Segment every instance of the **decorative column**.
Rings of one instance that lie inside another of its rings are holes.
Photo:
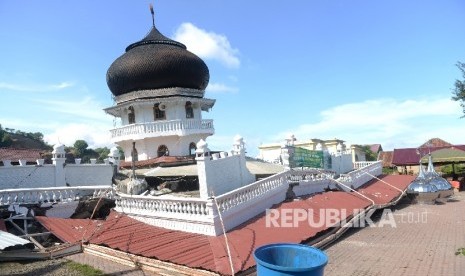
[[[199,185],[200,199],[207,199],[211,196],[208,188],[207,179],[207,172],[209,164],[211,161],[210,151],[206,142],[202,139],[197,143],[196,156],[198,175]]]
[[[59,187],[62,186],[66,186],[65,175],[65,149],[64,151],[65,146],[62,144],[57,144],[53,147],[52,156],[53,165],[55,165],[55,186]]]

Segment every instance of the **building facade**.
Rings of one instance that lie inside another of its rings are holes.
[[[128,46],[125,53],[113,62],[107,72],[107,84],[114,97],[115,105],[103,110],[121,120],[121,126],[111,129],[111,140],[123,149],[125,156],[125,161],[137,161],[148,160],[163,156],[194,156],[197,142],[214,134],[213,120],[202,120],[202,111],[209,111],[213,106],[216,100],[204,98],[205,90],[209,80],[209,70],[203,60],[187,50],[185,45],[166,37],[158,31],[154,24],[145,38]]]

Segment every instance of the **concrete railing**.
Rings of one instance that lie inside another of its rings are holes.
[[[356,170],[367,167],[369,166],[377,163],[381,161],[361,161],[359,162],[354,162],[354,169]]]
[[[113,198],[114,194],[113,188],[110,186],[78,186],[76,187],[60,187],[38,188],[10,189],[0,190],[0,206],[15,204],[30,204],[49,203],[68,202],[78,200],[84,197],[89,196],[93,198],[100,197]]]
[[[116,199],[116,210],[125,213],[132,214],[149,215],[147,216],[159,215],[165,217],[177,216],[179,215],[189,217],[207,217],[212,214],[210,206],[207,206],[208,201],[194,198],[183,198],[163,199],[151,196],[143,196],[137,195],[133,196],[129,195],[118,195]]]
[[[347,174],[342,174],[338,180],[350,187],[354,189],[358,188],[372,179],[372,175],[374,176],[378,176],[382,174],[382,161],[378,161],[374,162],[370,162],[367,166],[353,171]],[[342,188],[345,190],[347,188]]]
[[[283,186],[287,189],[287,176],[288,172],[283,172],[278,174],[277,174],[242,187],[221,195],[216,197],[217,202],[219,211],[223,213],[241,205],[244,203],[252,201],[259,197],[264,195],[269,192],[272,192]]]
[[[157,136],[180,135],[190,134],[195,133],[206,133],[213,134],[214,132],[213,120],[210,119],[206,120],[201,120],[192,119],[188,120],[178,120],[160,121],[144,123],[139,123],[128,125],[122,127],[116,128],[111,130],[111,139],[118,140],[130,136],[135,136],[139,137],[156,135]]]
[[[287,177],[288,181],[292,182],[311,181],[315,181],[323,179],[332,178],[335,176],[335,173],[330,171],[325,171],[314,169],[310,169],[308,170],[294,170],[288,171]]]

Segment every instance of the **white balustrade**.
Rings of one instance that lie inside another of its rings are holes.
[[[372,179],[372,176],[379,176],[382,172],[382,161],[378,161],[374,162],[360,162],[367,166],[362,167],[347,174],[342,174],[338,180],[342,182],[348,186],[355,188],[355,189],[366,183]]]
[[[357,170],[377,163],[380,161],[361,161],[359,162],[354,162],[354,169]]]
[[[185,131],[194,131],[205,132],[203,131],[213,132],[214,129],[213,124],[213,120],[210,119],[206,120],[198,120],[192,119],[190,120],[178,120],[160,121],[143,123],[139,123],[128,125],[118,128],[111,130],[111,137],[113,138],[131,135],[139,135],[154,134],[161,135],[165,134],[168,135]]]
[[[164,199],[151,196],[141,196],[119,195],[116,198],[116,210],[121,212],[133,214],[154,215],[158,215],[175,217],[177,215],[182,214],[187,216],[204,217],[211,215],[211,210],[207,206],[208,201],[194,198]]]
[[[287,174],[287,179],[291,182],[312,181],[317,181],[334,177],[335,173],[330,171],[325,171],[314,169],[310,169],[306,170],[293,170],[287,171],[288,175]]]
[[[75,187],[61,187],[39,188],[10,189],[0,190],[0,206],[15,204],[34,204],[47,202],[52,203],[73,201],[78,200],[84,196],[98,197],[103,196],[109,198],[113,198],[114,193],[112,188],[109,186],[79,186]]]
[[[263,196],[269,192],[274,190],[280,187],[286,186],[287,190],[287,172],[283,172],[278,174],[277,174],[245,186],[234,190],[219,196],[216,199],[218,203],[218,210],[221,212],[225,212],[244,203],[255,199]]]

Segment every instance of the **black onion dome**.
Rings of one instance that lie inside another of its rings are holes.
[[[161,34],[154,26],[147,36],[140,41],[132,44],[127,47],[125,53],[113,62],[107,72],[107,84],[112,93],[117,96],[134,91],[177,87],[204,90],[208,84],[209,78],[209,70],[203,60],[187,50],[185,45],[176,41],[170,39]]]

